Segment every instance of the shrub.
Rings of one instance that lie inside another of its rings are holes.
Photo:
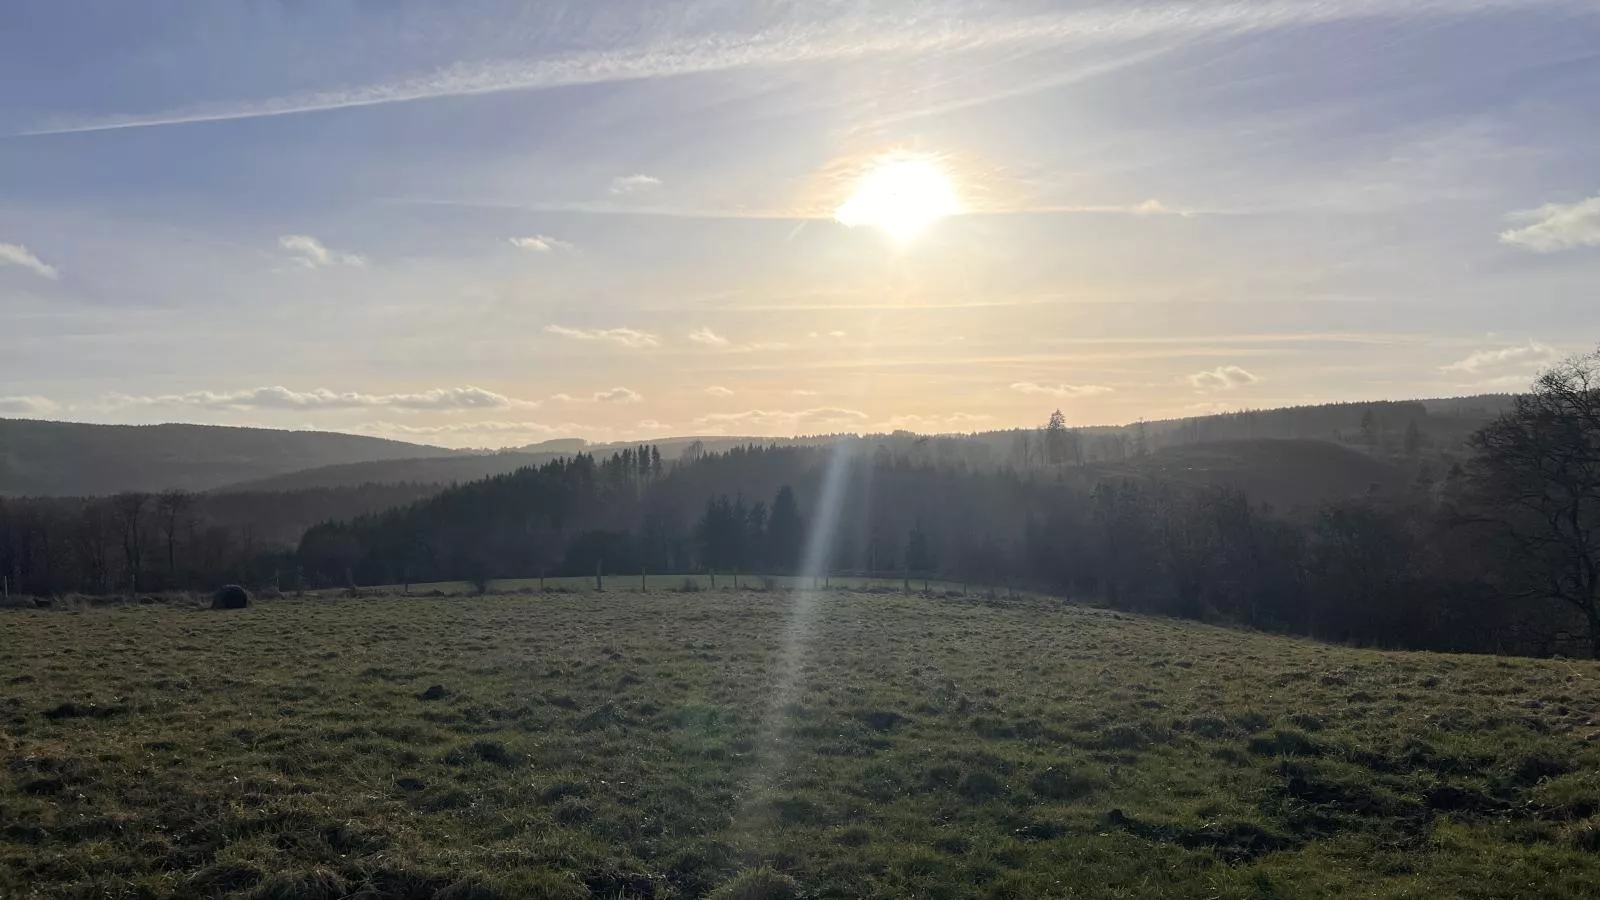
[[[977,770],[966,775],[957,785],[957,792],[970,801],[979,802],[1000,796],[1007,791],[1004,782],[992,773]]]
[[[1081,799],[1103,786],[1098,779],[1084,774],[1067,772],[1056,768],[1050,768],[1034,776],[1030,781],[1030,789],[1038,796],[1045,799],[1059,801]]]
[[[338,874],[324,870],[314,870],[306,873],[282,873],[274,875],[262,882],[249,896],[255,900],[341,900],[350,893],[349,887]]]
[[[230,584],[218,589],[213,596],[212,609],[217,610],[246,609],[251,604],[251,597],[248,591],[236,584]]]
[[[744,871],[708,895],[714,900],[796,900],[800,895],[800,887],[797,881],[790,876],[765,868]]]

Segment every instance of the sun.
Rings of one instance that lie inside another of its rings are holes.
[[[880,229],[899,242],[908,242],[940,219],[963,212],[951,179],[935,160],[922,156],[896,156],[879,161],[863,175],[849,198],[834,211],[835,220],[849,227],[868,226]]]

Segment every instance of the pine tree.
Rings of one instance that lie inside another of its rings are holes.
[[[757,501],[748,509],[745,520],[744,559],[742,565],[745,571],[758,571],[764,568],[768,563],[766,548],[768,526],[768,512],[765,503]]]
[[[1066,458],[1065,438],[1066,434],[1065,418],[1061,410],[1057,409],[1050,416],[1045,430],[1044,443],[1046,462],[1050,465],[1058,465],[1064,462]]]
[[[1409,422],[1405,431],[1403,448],[1405,456],[1409,458],[1415,458],[1421,449],[1422,439],[1421,432],[1415,420]]]
[[[936,567],[936,562],[929,536],[919,520],[909,533],[905,553],[906,570],[911,574],[929,575]]]
[[[793,573],[798,570],[804,537],[804,525],[799,514],[793,491],[787,484],[776,493],[766,527],[767,563],[777,571],[784,573]]]

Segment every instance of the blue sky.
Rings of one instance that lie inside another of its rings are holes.
[[[107,422],[190,421],[346,430],[455,446],[506,446],[571,434],[604,440],[695,433],[777,434],[847,430],[967,430],[1038,423],[1059,405],[1074,422],[1100,423],[1332,400],[1439,396],[1518,388],[1547,363],[1600,342],[1600,8],[1587,0],[1258,0],[1254,2],[460,2],[17,2],[0,27],[0,200],[0,414]],[[832,220],[865,172],[895,153],[936,161],[964,208],[906,243]]]

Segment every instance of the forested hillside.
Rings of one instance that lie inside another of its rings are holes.
[[[578,439],[564,439],[543,442],[514,450],[466,454],[448,457],[432,457],[378,461],[325,466],[227,486],[226,490],[269,491],[354,487],[370,484],[399,484],[408,483],[444,486],[503,474],[581,453],[602,456],[624,449],[628,444],[594,444]],[[653,446],[669,461],[756,444],[769,445],[818,445],[830,442],[832,437],[787,438],[730,437],[674,438],[653,442]]]
[[[601,458],[584,454],[457,488],[399,510],[311,529],[298,550],[299,575],[314,585],[493,579],[549,573],[723,570],[791,573],[806,558],[825,573],[848,572],[943,578],[990,586],[1026,583],[1123,607],[1348,641],[1445,650],[1600,654],[1600,497],[1596,497],[1600,356],[1558,366],[1499,418],[1447,446],[1448,429],[1422,429],[1431,414],[1420,404],[1358,412],[1366,453],[1325,441],[1251,440],[1157,446],[1139,429],[1110,461],[1091,462],[1083,451],[1089,435],[1052,416],[1026,466],[971,465],[968,441],[932,439],[841,439],[828,447],[751,447],[690,458],[665,468],[657,448],[642,446]],[[1381,437],[1404,422],[1398,446]],[[1313,411],[1285,411],[1290,423]]]
[[[627,446],[565,439],[497,453],[459,451],[344,434],[186,425],[116,426],[0,419],[0,496],[97,496],[123,491],[208,490],[278,491],[412,483],[444,486],[510,472],[581,452],[604,457]],[[1403,459],[1461,453],[1469,436],[1509,404],[1509,396],[1487,396],[1449,400],[1340,404],[1232,413],[1120,426],[1095,426],[1069,422],[1069,440],[1048,443],[1042,414],[1040,428],[929,437],[905,432],[871,437],[896,455],[912,459],[1023,469],[1067,463],[1125,463],[1168,448],[1265,439],[1324,441],[1355,448],[1374,458]],[[834,435],[776,439],[726,436],[676,437],[652,442],[669,462],[748,445],[817,446],[832,443]],[[1316,467],[1314,456],[1301,464]]]
[[[95,496],[125,491],[200,490],[318,466],[383,460],[456,455],[457,451],[381,439],[336,433],[172,424],[141,426],[100,425],[0,418],[0,496]]]
[[[364,485],[420,484],[437,487],[466,482],[515,471],[520,468],[539,465],[569,454],[506,451],[506,452],[351,463],[311,468],[225,486],[218,491],[253,493],[358,487]]]
[[[0,501],[0,569],[15,590],[42,595],[206,587],[228,579],[287,589],[608,573],[795,572],[809,549],[821,572],[949,579],[992,588],[1023,584],[1100,600],[1115,606],[1350,641],[1439,649],[1550,653],[1600,650],[1600,584],[1583,568],[1594,556],[1597,510],[1582,448],[1589,395],[1566,384],[1585,370],[1552,372],[1542,392],[1517,398],[1509,413],[1461,439],[1459,432],[1488,412],[1467,400],[1435,413],[1421,403],[1306,408],[1105,431],[1070,427],[1059,413],[1041,428],[988,435],[831,437],[712,450],[700,441],[561,456],[513,453],[345,466],[433,473],[440,481],[348,484],[338,468],[258,484],[327,484],[293,490],[122,492],[104,499]],[[1561,534],[1537,534],[1555,513],[1525,508],[1529,486],[1552,476],[1527,461],[1577,440],[1579,448],[1567,494],[1576,499],[1557,510]],[[1264,429],[1307,432],[1332,429],[1341,439],[1203,437]],[[450,486],[442,479],[507,467],[508,471]],[[1531,522],[1510,534],[1495,523]]]

